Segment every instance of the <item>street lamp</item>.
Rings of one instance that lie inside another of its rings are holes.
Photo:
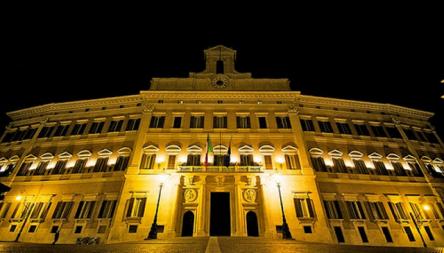
[[[276,174],[273,175],[273,176],[277,186],[279,195],[281,210],[283,222],[282,225],[282,229],[283,239],[292,239],[292,236],[287,223],[284,211],[281,193],[281,176]]]
[[[425,247],[426,249],[427,245],[420,230],[419,226],[417,222],[418,217],[413,215],[413,214],[414,213],[410,212],[411,219],[412,219],[416,229],[418,232],[422,241],[424,247]],[[428,211],[432,209],[431,208],[428,204],[423,204],[422,207],[424,211]]]
[[[162,189],[165,182],[168,176],[169,175],[162,174],[164,175],[158,175],[160,184],[159,185],[159,191],[156,208],[155,214],[152,225],[147,238],[144,239],[146,240],[153,239],[157,239],[157,229],[158,231],[157,225],[158,227],[157,222],[158,211],[161,195]]]
[[[26,225],[26,223],[31,213],[31,209],[32,205],[30,202],[27,206],[25,202],[25,208],[24,210],[25,214],[25,218],[21,227],[16,237],[15,242],[18,242],[19,239],[23,230]],[[24,198],[20,195],[19,195],[14,198],[18,201],[20,201]]]

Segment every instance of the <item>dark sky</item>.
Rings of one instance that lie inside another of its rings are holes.
[[[46,12],[30,13],[14,10],[14,17],[7,19],[5,29],[2,33],[2,58],[3,66],[0,77],[2,96],[0,104],[0,126],[3,130],[8,121],[5,112],[47,103],[133,94],[148,88],[151,77],[187,76],[189,72],[199,72],[204,68],[203,49],[222,43],[237,50],[237,69],[242,72],[252,72],[254,77],[288,77],[294,89],[308,95],[324,96],[395,104],[435,112],[432,122],[438,129],[440,136],[444,136],[444,99],[439,99],[444,92],[444,84],[439,83],[444,77],[444,58],[443,23],[438,14],[411,7],[405,11],[395,8],[380,8],[351,11],[329,12],[327,7],[322,11],[317,9],[280,12],[273,9],[252,15],[245,10],[236,12],[229,8],[218,11],[204,12],[164,12],[160,15],[153,16],[156,10],[143,10],[136,13],[126,12],[124,16],[116,8],[112,11],[102,11]]]

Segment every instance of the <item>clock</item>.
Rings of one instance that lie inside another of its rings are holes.
[[[218,74],[220,75],[216,75],[212,80],[212,83],[213,87],[218,88],[226,88],[228,85],[230,81],[228,77],[225,75],[224,75]]]

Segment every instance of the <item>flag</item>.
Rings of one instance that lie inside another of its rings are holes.
[[[207,136],[206,149],[205,162],[205,166],[208,166],[208,157],[210,153],[213,153],[213,147],[208,133]]]
[[[228,149],[227,154],[224,158],[224,166],[228,167],[230,164],[231,148],[231,138],[230,141]]]

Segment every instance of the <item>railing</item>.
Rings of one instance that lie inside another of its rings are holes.
[[[208,166],[179,166],[178,168],[178,172],[201,172],[220,173],[224,173],[243,172],[257,172],[255,173],[261,172],[261,166]]]

